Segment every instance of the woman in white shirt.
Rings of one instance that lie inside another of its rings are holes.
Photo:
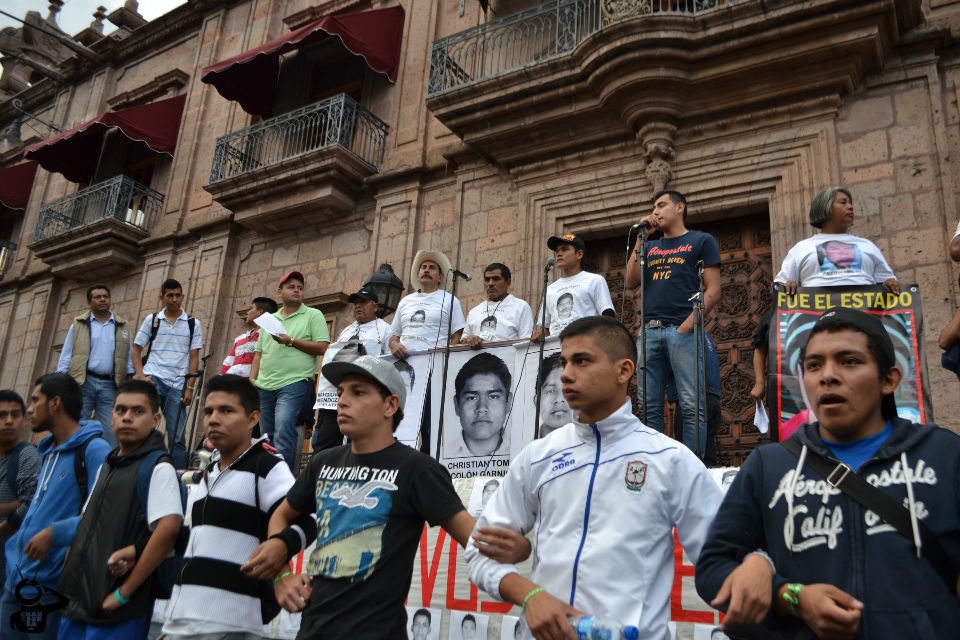
[[[788,295],[794,295],[798,287],[845,286],[883,283],[899,295],[899,284],[894,273],[876,245],[870,240],[847,233],[854,220],[853,197],[846,188],[838,186],[823,191],[815,196],[810,207],[810,224],[820,230],[812,236],[797,243],[788,253],[779,272],[774,278],[775,282],[783,284]]]

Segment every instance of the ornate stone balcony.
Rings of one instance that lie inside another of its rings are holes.
[[[262,231],[280,232],[305,224],[316,224],[354,209],[365,178],[378,172],[384,153],[388,126],[344,93],[270,119],[217,139],[209,184],[204,187],[216,201],[234,213],[234,219],[243,226]]]
[[[34,254],[49,265],[55,274],[73,278],[80,274],[87,279],[112,275],[134,266],[141,255],[140,242],[147,237],[162,209],[165,196],[125,176],[121,175],[42,206],[30,248]]]
[[[922,22],[921,0],[880,0],[860,3],[841,0],[552,0],[536,7],[433,42],[426,104],[443,124],[481,153],[507,166],[604,143],[638,138],[649,161],[670,161],[675,129],[740,117],[781,103],[846,94],[861,83],[865,75],[880,68],[906,32]]]

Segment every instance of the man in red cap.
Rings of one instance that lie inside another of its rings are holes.
[[[298,441],[297,422],[301,411],[313,395],[317,357],[323,355],[329,344],[329,335],[323,312],[303,304],[304,275],[292,270],[279,280],[278,294],[283,307],[272,315],[283,324],[284,332],[277,335],[261,332],[257,344],[250,376],[252,382],[258,387],[261,407],[260,426],[262,434],[268,435],[295,474],[298,470]]]

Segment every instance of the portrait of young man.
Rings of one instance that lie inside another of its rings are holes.
[[[498,451],[508,453],[509,445],[507,430],[507,422],[512,396],[511,388],[512,376],[505,362],[499,357],[486,351],[471,357],[460,369],[455,378],[453,408],[459,422],[445,426],[443,437],[443,452],[445,458],[459,458],[491,455]]]

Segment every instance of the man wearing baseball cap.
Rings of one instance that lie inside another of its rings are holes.
[[[696,586],[701,596],[727,611],[724,625],[766,622],[777,638],[829,637],[883,639],[915,636],[933,640],[955,638],[960,625],[957,576],[960,571],[960,498],[960,436],[931,424],[916,424],[897,417],[894,395],[901,379],[892,342],[877,314],[837,307],[824,313],[814,324],[800,358],[806,393],[819,422],[801,425],[786,442],[758,447],[743,464],[720,507],[696,566]],[[774,569],[756,550],[769,554]],[[745,589],[760,596],[745,597]]]
[[[323,361],[324,365],[339,360],[345,360],[362,355],[372,355],[376,356],[389,354],[390,324],[377,317],[378,299],[374,292],[366,288],[362,288],[349,296],[348,301],[354,305],[353,313],[355,320],[342,331],[336,342],[332,343],[325,354]],[[313,406],[318,411],[312,442],[313,453],[342,444],[343,438],[336,421],[336,406],[337,402],[336,387],[322,376],[318,381],[316,401]]]
[[[324,354],[329,344],[329,334],[323,312],[303,304],[304,276],[299,271],[292,271],[283,275],[278,284],[278,294],[283,308],[272,314],[283,324],[284,333],[272,335],[264,331],[259,336],[250,375],[252,381],[258,388],[261,406],[260,426],[262,434],[267,435],[295,474],[298,470],[298,418],[303,408],[308,407],[314,388],[313,383],[318,357]]]
[[[554,254],[561,277],[548,286],[546,296],[546,311],[545,320],[547,328],[545,335],[558,335],[568,324],[581,317],[605,315],[615,318],[615,312],[607,283],[602,276],[582,270],[581,265],[584,256],[585,246],[584,239],[571,233],[560,236],[553,236],[548,239],[547,246]],[[534,319],[536,326],[533,333],[533,341],[538,341],[542,333],[540,325],[544,318],[541,308]]]
[[[449,474],[436,460],[398,442],[393,435],[401,420],[407,391],[402,378],[392,364],[374,356],[361,356],[351,361],[338,361],[324,365],[322,375],[338,388],[338,424],[351,443],[316,454],[269,521],[270,538],[254,552],[247,564],[257,566],[253,577],[276,578],[277,601],[290,612],[304,611],[297,638],[351,639],[356,638],[406,638],[406,613],[403,605],[411,584],[413,564],[425,522],[441,526],[464,546],[475,524],[454,489]],[[291,575],[286,566],[294,545],[284,544],[285,537],[298,538],[289,528],[301,514],[315,513],[318,520],[318,541],[301,575]],[[503,530],[503,549],[519,550],[521,558],[530,551],[522,536]]]
[[[452,270],[450,260],[442,252],[419,250],[415,256],[410,276],[411,280],[417,287],[417,291],[402,298],[394,316],[389,347],[394,356],[404,360],[412,350],[420,351],[446,345],[448,325],[451,335],[450,344],[459,343],[465,323],[460,300],[453,299],[453,321],[449,322],[452,295],[444,290],[443,281]]]

